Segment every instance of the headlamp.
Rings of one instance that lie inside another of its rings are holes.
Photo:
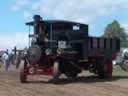
[[[45,50],[45,54],[47,55],[51,55],[51,48],[50,50],[49,48]]]

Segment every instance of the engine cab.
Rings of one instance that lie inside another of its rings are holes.
[[[33,61],[37,61],[41,58],[39,57],[45,57],[43,56],[50,55],[55,56],[58,54],[64,53],[63,54],[63,56],[67,58],[68,56],[68,58],[76,60],[76,58],[79,58],[79,60],[84,61],[88,60],[87,59],[88,37],[88,25],[77,23],[65,21],[57,20],[43,20],[39,15],[35,15],[33,18],[34,20],[35,21],[26,23],[26,25],[33,26],[34,30],[34,33],[29,35],[30,38],[32,38],[30,49],[29,51],[34,51],[35,49],[34,55],[31,54],[33,52],[29,52],[30,54],[29,59],[33,62]]]

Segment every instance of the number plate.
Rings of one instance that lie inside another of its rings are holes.
[[[58,41],[58,48],[66,48],[66,42],[64,41]]]

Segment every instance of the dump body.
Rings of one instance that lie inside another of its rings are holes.
[[[88,56],[102,55],[111,56],[112,56],[112,54],[119,52],[120,48],[120,40],[118,39],[107,38],[101,37],[89,37],[88,44],[88,53],[89,51]]]

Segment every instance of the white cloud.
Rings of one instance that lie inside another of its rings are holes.
[[[121,25],[124,29],[125,27],[125,31],[128,35],[128,23],[122,23]]]
[[[17,1],[12,7],[13,10],[16,11],[18,10],[23,6],[27,4],[28,4],[28,0],[17,0]]]
[[[128,5],[128,0],[116,0],[118,1],[110,0],[88,0],[90,1],[86,0],[43,0],[33,1],[29,2],[29,0],[18,0],[15,6],[17,7],[14,9],[19,9],[23,6],[27,4],[27,7],[29,7],[29,11],[35,11],[37,14],[37,12],[43,15],[49,16],[53,17],[57,19],[61,19],[74,21],[78,21],[84,23],[90,23],[94,22],[97,18],[99,16],[109,16],[114,14],[118,14],[120,9],[123,9],[121,10],[128,8],[127,3]],[[31,16],[27,13],[22,13],[26,16],[24,17],[28,17]]]
[[[40,2],[39,2],[32,3],[32,7],[31,5],[32,10],[37,10],[40,6]]]
[[[42,0],[32,3],[32,10],[39,11],[41,11],[39,12],[48,16],[52,16],[58,19],[70,20],[83,22],[86,23],[90,23],[94,21],[97,17],[98,16],[105,16],[114,14],[118,13],[118,12],[121,8],[125,9],[123,8],[128,8],[127,5],[128,1],[126,0],[117,0],[116,2],[112,0],[88,0],[90,1],[86,0],[62,0],[64,1],[58,0]]]
[[[14,46],[18,46],[17,47],[22,49],[23,48],[26,46],[28,46],[28,33],[26,32],[27,33],[23,32],[17,32],[15,33],[2,33],[0,36],[0,42],[1,40],[0,45],[0,51],[2,49],[3,50],[10,49],[10,50],[14,48]]]
[[[23,17],[26,18],[32,17],[32,13],[28,11],[24,11],[23,13]]]

